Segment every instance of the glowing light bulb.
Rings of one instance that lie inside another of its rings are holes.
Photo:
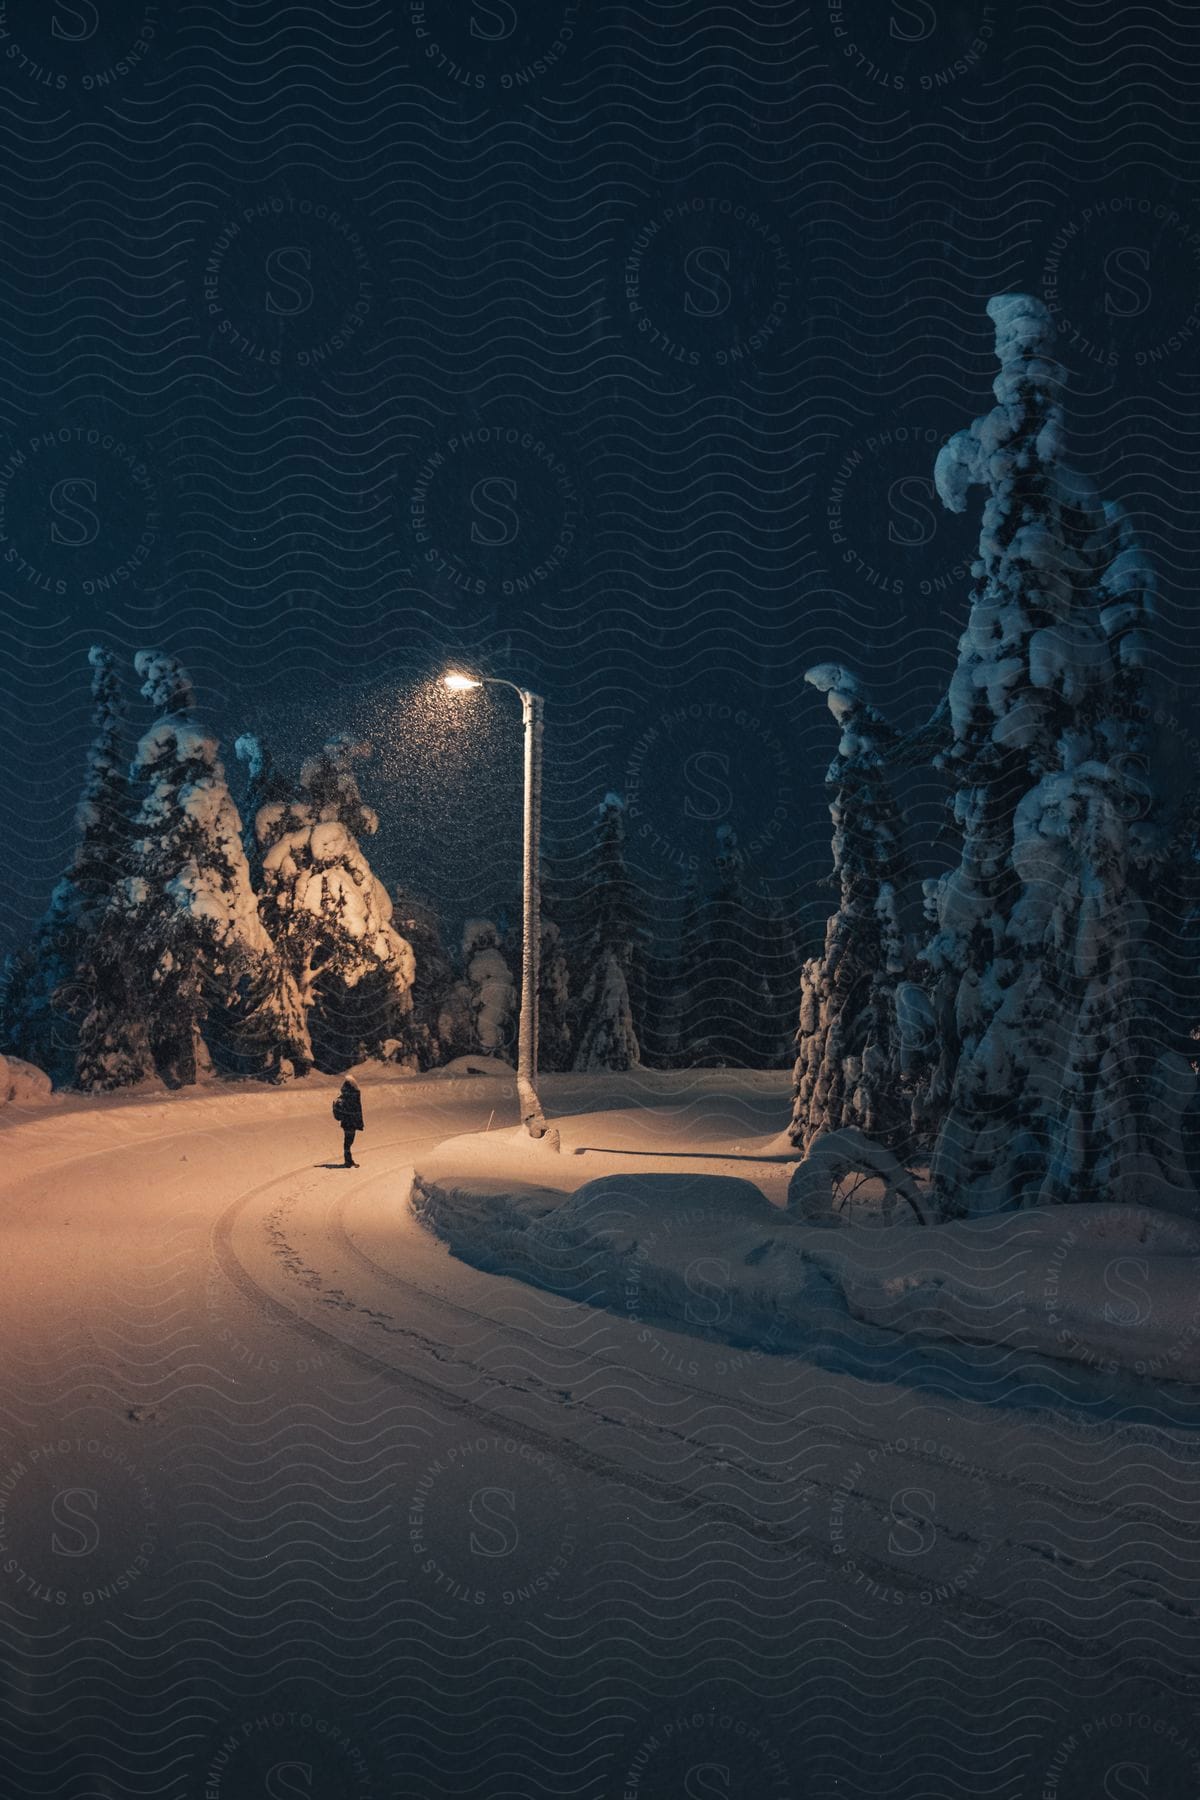
[[[455,692],[463,692],[480,688],[483,683],[478,679],[457,671],[452,671],[445,674],[442,679],[444,687]]]

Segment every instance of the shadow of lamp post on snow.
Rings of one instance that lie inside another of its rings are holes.
[[[518,1029],[517,1086],[522,1122],[529,1136],[556,1150],[560,1147],[558,1131],[548,1127],[536,1089],[540,929],[540,891],[539,870],[544,702],[543,697],[504,678],[475,675],[454,669],[442,675],[442,685],[452,693],[463,695],[488,685],[508,687],[521,699],[524,734],[523,821],[523,910],[521,996]]]

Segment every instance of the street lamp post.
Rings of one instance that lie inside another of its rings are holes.
[[[503,678],[479,677],[451,670],[443,678],[443,685],[453,692],[465,693],[489,684],[510,687],[521,699],[524,734],[523,831],[523,911],[521,992],[518,1033],[517,1090],[522,1122],[531,1138],[547,1140],[557,1148],[558,1134],[548,1128],[536,1089],[538,1053],[538,998],[540,951],[540,882],[539,877],[544,699],[540,695]]]

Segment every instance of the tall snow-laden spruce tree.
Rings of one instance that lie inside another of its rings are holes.
[[[203,1030],[244,982],[259,978],[273,951],[260,919],[243,846],[241,820],[226,781],[215,736],[196,721],[191,680],[173,655],[141,650],[134,663],[157,718],[138,744],[130,780],[136,806],[125,876],[116,886],[107,921],[124,947],[126,966],[136,970],[136,994],[156,1072],[172,1087],[189,1084],[209,1061]]]
[[[643,1044],[643,1053],[649,1048],[650,1067],[672,1069],[689,1065],[685,1034],[688,1021],[690,973],[702,958],[705,931],[707,898],[697,869],[692,869],[674,900],[676,931],[668,947],[650,951],[647,959],[648,1045]]]
[[[443,943],[440,922],[435,908],[427,901],[402,889],[395,896],[393,923],[412,948],[414,959],[411,1030],[415,1054],[421,1067],[427,1069],[446,1059],[446,1054],[458,1054],[460,1049],[447,1050],[454,1028],[447,1033],[446,1045],[442,1040],[442,1017],[455,984],[454,970]]]
[[[827,924],[824,949],[802,968],[800,1024],[796,1038],[795,1095],[790,1136],[806,1152],[821,1134],[852,1126],[893,1148],[908,1138],[908,1113],[897,1008],[897,987],[905,978],[911,958],[900,922],[900,896],[904,873],[901,824],[886,770],[898,737],[868,699],[856,678],[838,665],[826,664],[808,670],[805,680],[825,696],[842,735],[826,779],[833,828],[833,879],[838,889],[838,905]]]
[[[256,735],[245,733],[236,738],[234,747],[236,759],[247,769],[246,785],[241,810],[243,821],[243,842],[253,881],[259,887],[262,877],[262,845],[258,830],[258,814],[263,806],[286,801],[290,796],[289,783],[275,763],[271,752]]]
[[[1157,816],[1144,800],[1151,759],[1144,663],[1154,581],[1125,516],[1062,461],[1064,371],[1054,357],[1053,327],[1040,301],[1015,294],[990,301],[1000,367],[994,410],[951,439],[938,456],[934,480],[947,508],[963,512],[974,486],[986,493],[970,611],[950,689],[951,743],[939,760],[952,779],[961,857],[935,887],[936,930],[925,951],[941,1053],[930,1089],[930,1115],[940,1119],[932,1176],[942,1211],[955,1215],[1067,1200],[1111,1200],[1190,1207],[1194,1198],[1183,1167],[1180,1116],[1194,1085],[1186,1062],[1162,1048],[1149,982],[1154,958],[1144,897],[1153,876]]]
[[[610,948],[593,967],[581,997],[579,1028],[572,1067],[579,1072],[620,1072],[636,1067],[640,1062],[640,1047],[634,1024],[626,977],[616,953]]]
[[[151,1062],[146,1023],[139,1001],[138,963],[127,936],[114,919],[112,900],[125,871],[131,850],[133,797],[126,750],[124,697],[113,656],[101,646],[89,650],[96,734],[79,811],[80,843],[75,872],[83,906],[81,955],[68,1005],[77,1022],[74,1081],[82,1089],[111,1089],[133,1084],[149,1072]]]
[[[466,994],[466,1010],[471,1026],[473,1048],[486,1055],[500,1057],[516,1062],[518,1014],[517,988],[512,971],[502,949],[501,934],[496,924],[489,919],[473,918],[465,922],[461,946]]]
[[[795,1029],[800,997],[801,939],[799,923],[793,910],[778,896],[766,896],[757,915],[756,958],[758,965],[757,985],[759,1004],[755,1030],[751,1040],[754,1068],[791,1068],[795,1058]]]
[[[679,976],[680,1056],[691,1066],[766,1067],[781,1066],[794,1025],[797,995],[794,983],[796,948],[781,908],[766,892],[759,876],[749,868],[733,827],[724,824],[717,829],[712,885],[707,893],[697,895],[686,920],[680,947]]]
[[[6,1022],[7,1048],[42,1067],[60,1085],[78,1080],[81,1033],[86,1025],[84,1085],[117,1086],[138,1078],[144,1071],[144,1045],[138,1044],[135,1018],[130,1014],[120,961],[112,962],[101,929],[109,896],[121,873],[129,836],[129,794],[122,691],[113,656],[103,646],[89,649],[94,736],[76,816],[77,840],[70,868],[54,888],[46,913],[36,929],[30,949],[19,959],[10,979],[10,1018]],[[105,1070],[90,1069],[90,1040],[97,1034],[111,1040]]]
[[[627,1069],[640,1063],[638,1024],[644,997],[644,952],[646,931],[636,888],[625,861],[625,804],[619,795],[609,792],[598,806],[577,909],[575,959],[578,1002],[575,1011],[573,1068],[583,1071]]]
[[[258,808],[257,829],[262,851],[262,917],[290,980],[293,1054],[335,1073],[368,1056],[412,1051],[411,1015],[414,962],[411,944],[394,928],[392,900],[370,867],[359,840],[378,831],[378,817],[363,799],[353,765],[369,755],[369,746],[338,737],[302,765],[298,798],[270,801]]]
[[[437,1017],[437,1041],[440,1061],[446,1063],[475,1052],[477,1048],[474,1025],[472,991],[465,977],[459,977],[450,984],[443,994]]]
[[[749,900],[744,859],[731,826],[719,826],[710,888],[700,895],[681,949],[681,1045],[684,1062],[691,1066],[743,1066],[748,1062],[757,1000],[757,966],[750,935]]]
[[[31,989],[35,968],[32,948],[25,946],[6,955],[0,971],[0,1054],[9,1054],[27,1061],[35,1061],[30,1052],[31,1038],[29,1015],[32,1000]]]
[[[227,1072],[260,1075],[278,1082],[290,1075],[306,1077],[314,1062],[306,1012],[286,956],[272,940],[272,952],[255,973],[245,976],[223,1011],[221,1041],[214,1045],[215,1058]],[[288,782],[258,738],[246,733],[235,740],[235,755],[248,769],[242,808],[242,838],[252,883],[259,898],[260,919],[265,914],[263,853],[291,791]]]
[[[543,1072],[561,1072],[571,1068],[572,1052],[573,1001],[569,961],[556,915],[566,906],[565,895],[552,891],[550,882],[544,879],[542,885],[538,993],[538,1067]],[[522,967],[522,909],[519,897],[508,913],[509,922],[503,934],[503,951],[516,979]]]
[[[645,978],[642,1028],[639,1037],[642,1061],[646,1066],[656,1069],[669,1069],[678,1066],[680,1055],[680,1011],[681,995],[678,944],[674,937],[648,946],[645,958]]]
[[[539,1069],[548,1072],[561,1072],[570,1068],[572,1059],[571,1004],[569,966],[558,923],[544,916],[541,921],[539,970],[538,1037]]]

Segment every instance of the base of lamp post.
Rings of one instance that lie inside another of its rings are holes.
[[[522,1125],[530,1137],[545,1143],[547,1147],[556,1150],[560,1148],[559,1131],[547,1125],[537,1093],[530,1080],[518,1072],[517,1087]]]

